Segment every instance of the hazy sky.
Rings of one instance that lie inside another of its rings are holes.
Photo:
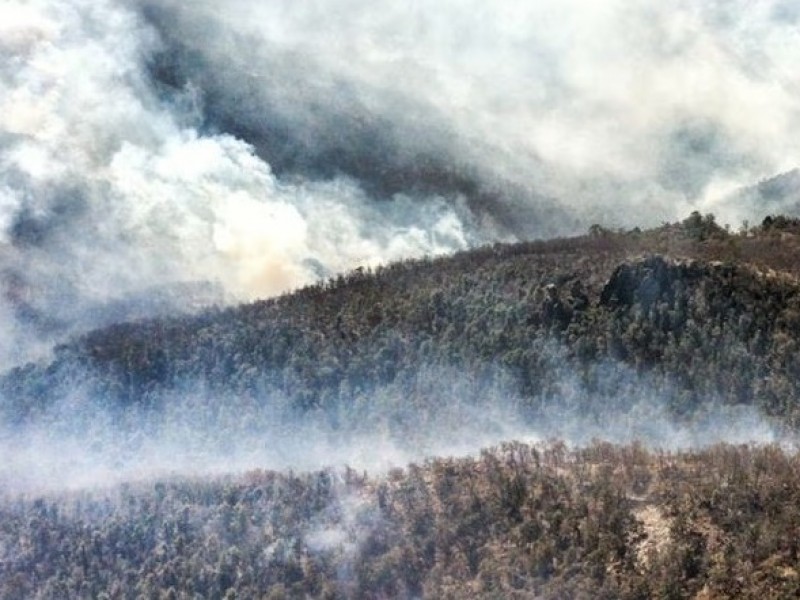
[[[650,225],[686,216],[690,210],[714,211],[733,226],[763,216],[764,208],[725,200],[734,190],[800,166],[800,40],[797,2],[593,0],[387,2],[359,0],[304,1],[8,0],[0,4],[0,258],[6,298],[25,298],[38,310],[69,322],[76,308],[173,281],[215,279],[239,299],[270,295],[358,265],[463,248],[486,241],[546,236],[584,230],[592,221],[610,225]],[[0,358],[14,356],[31,328],[7,302],[0,302]]]

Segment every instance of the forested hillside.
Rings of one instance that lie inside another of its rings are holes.
[[[800,0],[666,2],[585,0],[376,2],[372,0],[0,0],[0,600],[466,599],[627,600],[800,599],[800,248]]]
[[[684,221],[645,231],[609,231],[595,226],[583,237],[487,247],[451,256],[361,269],[273,299],[189,315],[116,324],[58,346],[51,360],[16,368],[0,377],[0,446],[5,454],[0,473],[0,598],[638,598],[788,598],[799,594],[798,557],[800,463],[795,451],[800,410],[800,221],[778,216],[736,234],[697,212]],[[379,464],[386,440],[405,451],[383,461],[395,465],[366,472],[360,465]],[[750,441],[754,444],[712,444],[717,440]],[[193,471],[181,471],[190,454]]]
[[[435,410],[438,399],[426,394],[426,382],[439,379],[436,368],[471,381],[470,390],[500,390],[515,397],[520,411],[534,417],[564,406],[565,385],[573,389],[571,410],[603,412],[612,398],[617,407],[642,397],[642,384],[677,417],[691,415],[706,403],[753,406],[792,428],[800,421],[799,382],[800,300],[797,276],[800,225],[794,220],[770,218],[749,233],[729,234],[708,216],[694,215],[681,223],[646,232],[611,232],[596,228],[581,238],[488,247],[446,258],[398,263],[372,271],[360,270],[272,300],[191,316],[114,325],[57,348],[53,362],[17,368],[0,379],[4,418],[17,424],[29,421],[59,399],[76,393],[115,409],[142,405],[157,410],[171,394],[202,391],[202,395],[248,397],[257,408],[266,403],[286,416],[325,414],[345,428],[355,407],[372,415],[413,405],[416,412]],[[402,393],[379,396],[374,391],[388,388]],[[480,393],[469,401],[481,403]]]
[[[256,471],[234,478],[184,479],[4,502],[0,508],[0,598],[152,598],[156,599],[225,598],[530,598],[561,599],[794,598],[800,591],[797,556],[800,521],[800,461],[775,447],[716,446],[697,453],[673,454],[599,444],[571,451],[560,444],[532,446],[510,443],[468,459],[434,459],[374,478],[348,469],[299,474]]]

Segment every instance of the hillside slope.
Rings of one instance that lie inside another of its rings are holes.
[[[578,238],[489,247],[448,257],[356,271],[275,299],[194,315],[118,324],[88,334],[56,349],[52,360],[8,371],[0,379],[0,598],[239,598],[730,598],[793,597],[798,594],[799,458],[792,450],[800,418],[800,262],[800,222],[779,216],[735,235],[696,213],[683,222],[648,231],[612,232],[596,228]],[[713,445],[714,440],[765,442],[779,439],[788,445]],[[594,436],[624,445],[587,441]]]
[[[690,416],[708,404],[751,406],[793,428],[800,418],[800,352],[800,288],[796,275],[797,238],[788,220],[777,233],[771,220],[754,233],[731,235],[715,225],[712,218],[695,215],[682,223],[647,232],[612,233],[599,230],[581,238],[486,248],[446,258],[400,263],[371,272],[360,270],[279,298],[190,317],[163,319],[110,326],[57,348],[53,362],[16,369],[0,379],[4,420],[23,424],[77,390],[85,400],[113,410],[134,406],[157,410],[176,393],[218,398],[250,398],[257,411],[266,403],[287,419],[311,413],[326,416],[342,426],[381,414],[435,411],[439,400],[430,393],[443,379],[468,381],[473,405],[494,401],[498,394],[514,397],[515,409],[530,417],[559,409],[595,413],[632,404],[646,391],[677,417]]]
[[[800,593],[797,532],[800,525],[800,458],[786,456],[776,447],[715,446],[702,452],[674,454],[649,452],[640,446],[615,447],[602,443],[571,451],[561,444],[532,446],[511,442],[472,458],[431,460],[373,478],[348,469],[299,474],[255,471],[236,478],[175,479],[112,489],[9,501],[0,504],[0,598],[271,598],[519,598],[568,599],[791,598]]]

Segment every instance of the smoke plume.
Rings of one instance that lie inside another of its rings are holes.
[[[180,389],[150,404],[119,407],[77,388],[54,404],[41,409],[35,421],[11,427],[0,425],[0,490],[13,494],[112,486],[120,483],[173,477],[220,475],[260,469],[309,471],[346,466],[375,474],[437,456],[467,456],[511,439],[531,443],[557,439],[579,447],[600,439],[621,444],[640,442],[651,448],[674,450],[696,449],[722,442],[741,444],[779,443],[788,449],[796,449],[797,437],[781,429],[751,406],[728,406],[719,398],[709,398],[691,419],[679,419],[669,408],[672,390],[618,362],[601,364],[603,382],[598,392],[589,392],[577,374],[566,366],[563,351],[554,346],[546,358],[560,377],[558,395],[523,399],[512,375],[500,368],[489,368],[490,377],[420,364],[412,380],[373,386],[356,396],[341,391],[327,406],[300,414],[280,390],[266,390],[261,395],[210,394],[200,390]]]
[[[12,0],[0,6],[0,265],[3,299],[0,303],[0,367],[22,361],[63,333],[92,325],[96,307],[179,282],[216,281],[225,297],[244,299],[274,294],[356,266],[455,250],[484,242],[571,233],[595,221],[609,226],[651,224],[682,217],[691,209],[720,210],[719,221],[757,218],[761,209],[731,192],[800,165],[797,23],[800,13],[789,0],[716,2],[712,0],[657,6],[650,2],[592,1],[395,3],[340,0],[334,2],[122,0]]]

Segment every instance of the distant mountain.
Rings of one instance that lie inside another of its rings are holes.
[[[757,214],[755,215],[780,214],[794,216],[800,216],[800,169],[796,168],[760,181],[755,184],[736,191],[723,201],[721,208],[727,210],[731,209],[743,215]]]
[[[778,175],[760,182],[755,186],[760,196],[766,200],[778,202],[790,200],[796,202],[800,202],[800,169],[794,169]]]

